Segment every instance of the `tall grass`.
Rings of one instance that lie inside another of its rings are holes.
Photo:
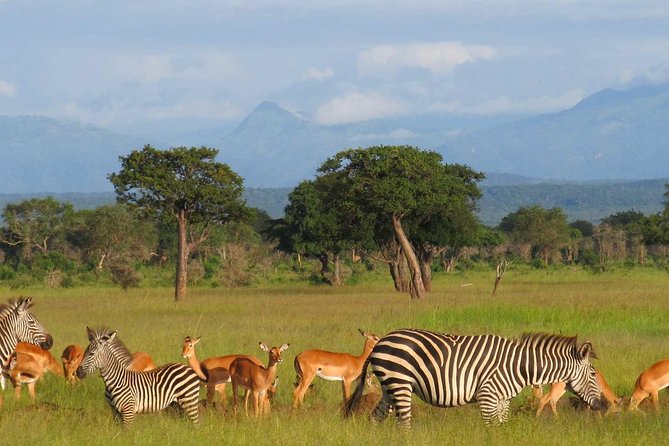
[[[290,410],[294,378],[293,356],[308,348],[360,353],[364,342],[356,328],[380,334],[402,327],[418,327],[459,334],[491,333],[512,336],[534,331],[556,332],[591,340],[600,358],[595,362],[616,392],[629,396],[639,372],[661,358],[669,357],[669,274],[642,270],[597,275],[565,269],[557,271],[507,271],[494,299],[490,295],[494,274],[479,272],[435,276],[434,291],[423,301],[411,301],[407,295],[396,294],[386,280],[372,280],[350,287],[276,285],[271,287],[247,289],[191,289],[185,302],[175,304],[171,288],[134,289],[126,293],[112,289],[24,290],[20,294],[36,296],[34,312],[55,337],[54,354],[58,357],[68,343],[87,344],[85,327],[103,325],[114,328],[131,351],[148,351],[157,363],[180,362],[181,343],[186,335],[203,337],[196,350],[200,358],[231,353],[253,353],[266,362],[266,354],[258,349],[259,340],[271,345],[290,344],[279,367],[280,386],[271,414],[260,421],[211,409],[204,412],[202,425],[195,430],[186,419],[174,411],[138,416],[134,427],[124,432],[114,421],[104,399],[102,380],[94,373],[75,386],[68,386],[52,374],[39,383],[37,406],[30,405],[26,394],[19,402],[5,390],[5,406],[0,412],[0,433],[3,443],[76,445],[115,444],[149,445],[156,444],[418,444],[614,444],[664,443],[669,431],[665,416],[627,414],[603,419],[572,411],[567,405],[560,407],[561,417],[557,422],[547,415],[535,420],[527,390],[512,401],[509,424],[493,428],[484,427],[476,405],[447,409],[432,408],[416,399],[413,426],[411,433],[398,432],[392,421],[373,427],[364,415],[348,421],[340,418],[341,385],[317,380],[305,399],[305,406],[297,411]],[[14,291],[0,288],[0,301],[19,295]]]

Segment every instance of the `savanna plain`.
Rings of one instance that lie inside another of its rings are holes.
[[[228,444],[251,445],[339,445],[358,444],[381,445],[488,444],[492,445],[665,444],[669,434],[669,406],[656,416],[649,405],[642,405],[646,415],[626,412],[605,418],[573,410],[566,395],[558,408],[561,417],[555,421],[547,408],[541,417],[535,418],[529,388],[513,399],[508,424],[487,428],[480,417],[477,405],[446,409],[432,408],[415,397],[412,431],[398,431],[391,415],[386,422],[374,426],[368,422],[366,413],[349,420],[341,418],[341,388],[339,383],[316,380],[301,409],[291,409],[294,378],[293,357],[301,351],[314,348],[360,354],[364,341],[357,328],[381,335],[398,328],[415,327],[456,334],[494,333],[515,338],[525,332],[555,332],[592,341],[599,359],[593,360],[618,395],[630,396],[638,373],[660,359],[669,358],[669,273],[653,269],[620,270],[598,274],[565,268],[557,270],[508,270],[495,297],[490,297],[495,272],[468,272],[436,276],[429,298],[412,302],[407,295],[394,292],[388,278],[371,278],[365,282],[339,288],[309,285],[278,285],[245,289],[191,288],[185,302],[174,302],[170,288],[138,288],[125,292],[100,288],[0,290],[0,300],[31,294],[36,304],[32,311],[55,338],[52,352],[57,359],[68,344],[87,345],[86,326],[113,328],[131,351],[149,351],[157,364],[186,361],[180,355],[184,336],[202,336],[196,349],[199,359],[233,353],[254,354],[266,363],[267,355],[258,348],[259,340],[273,346],[290,343],[278,368],[279,386],[270,414],[259,419],[213,408],[203,410],[201,426],[196,427],[174,410],[137,416],[134,426],[124,431],[113,419],[104,397],[104,387],[97,371],[75,385],[66,385],[63,379],[50,374],[37,384],[37,404],[31,405],[25,388],[21,400],[16,402],[10,389],[4,392],[5,406],[0,412],[1,444],[103,445],[138,445]]]

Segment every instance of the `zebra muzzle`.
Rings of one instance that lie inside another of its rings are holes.
[[[40,347],[45,350],[49,350],[53,345],[53,339],[51,335],[47,333],[45,341],[39,344]]]

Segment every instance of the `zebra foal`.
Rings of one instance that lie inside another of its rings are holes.
[[[457,336],[416,329],[403,329],[392,332],[381,338],[364,364],[359,384],[354,394],[347,402],[344,413],[349,417],[355,410],[362,393],[366,369],[370,364],[381,385],[382,398],[370,416],[373,421],[384,421],[391,408],[395,410],[399,427],[409,428],[411,423],[411,397],[414,392],[427,403],[440,407],[455,407],[478,401],[483,419],[487,424],[507,422],[510,399],[518,394],[524,387],[534,384],[545,384],[560,381],[564,382],[596,411],[602,408],[601,393],[590,358],[594,356],[592,346],[588,341],[578,346],[576,338],[549,334],[527,334],[516,340],[493,335]]]
[[[128,427],[133,423],[135,414],[158,412],[175,402],[182,407],[191,421],[195,424],[199,423],[199,411],[198,406],[200,379],[194,370],[183,364],[168,364],[146,372],[134,372],[127,369],[132,360],[132,356],[126,347],[118,338],[115,331],[104,329],[95,330],[87,328],[90,343],[86,349],[81,364],[77,370],[77,377],[81,379],[98,368],[105,384],[105,397],[116,416],[120,418],[124,426]]]

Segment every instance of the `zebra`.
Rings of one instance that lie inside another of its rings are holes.
[[[200,379],[193,369],[183,364],[171,363],[146,372],[135,372],[126,369],[132,360],[130,352],[117,336],[117,332],[106,328],[92,329],[87,327],[88,337],[90,342],[85,351],[81,364],[77,370],[77,377],[81,379],[98,368],[105,384],[105,396],[114,413],[116,419],[120,419],[124,427],[131,427],[136,413],[149,413],[161,411],[173,403],[179,404],[194,425],[200,422],[198,404],[200,384]]]
[[[602,409],[601,393],[590,358],[596,358],[591,342],[577,343],[577,338],[545,333],[525,334],[518,340],[492,335],[457,336],[418,329],[401,329],[388,334],[379,341],[364,364],[356,392],[348,399],[343,415],[348,416],[354,413],[362,394],[365,374],[369,363],[381,386],[382,398],[370,416],[371,421],[383,421],[391,410],[395,410],[398,427],[409,429],[411,424],[411,397],[414,392],[427,403],[440,407],[455,407],[478,401],[483,420],[487,425],[507,422],[510,399],[528,385],[563,382],[595,410]]]
[[[11,299],[5,304],[0,305],[0,365],[4,371],[0,374],[0,386],[4,391],[5,387],[5,376],[4,372],[8,364],[8,360],[14,351],[18,342],[25,342],[37,345],[46,350],[50,349],[53,344],[53,338],[45,329],[41,324],[29,311],[33,304],[32,297],[22,297],[16,300]],[[2,395],[0,395],[0,407],[2,404]]]

